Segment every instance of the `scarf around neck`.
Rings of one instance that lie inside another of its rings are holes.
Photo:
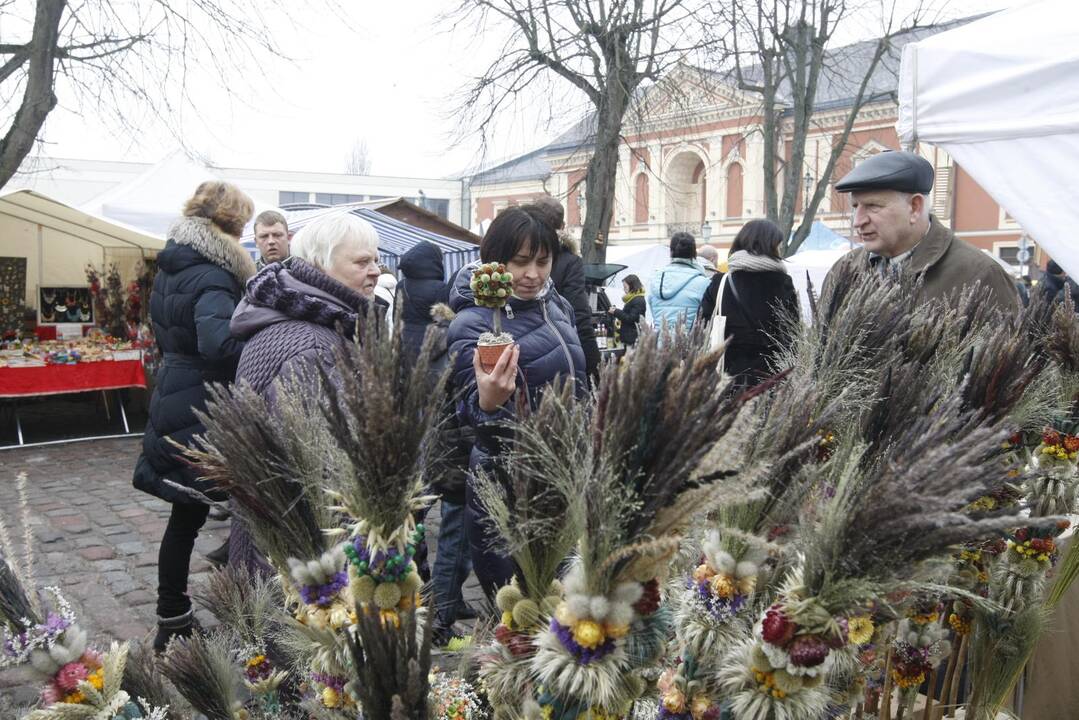
[[[622,299],[624,304],[628,302],[637,297],[645,297],[645,292],[644,289],[632,292],[623,295]]]
[[[785,263],[781,260],[762,255],[753,255],[743,249],[729,255],[727,262],[729,271],[768,272],[780,272],[786,274],[787,270]]]

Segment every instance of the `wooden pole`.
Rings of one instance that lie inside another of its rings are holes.
[[[922,714],[922,720],[933,720],[934,716],[933,707],[936,689],[937,671],[935,667],[931,672],[929,678],[927,688],[925,705]]]
[[[968,633],[962,637],[958,654],[953,682],[948,699],[948,705],[946,717],[950,718],[955,716],[959,687],[961,685],[962,669],[963,669],[968,648],[970,634]]]
[[[935,714],[928,720],[940,720],[946,711],[948,704],[948,699],[951,693],[951,689],[955,680],[957,672],[959,651],[965,635],[956,634],[946,668],[945,677],[945,682],[942,688],[941,696]]]
[[[892,704],[892,689],[891,666],[892,654],[891,643],[889,639],[887,646],[887,654],[884,672],[885,679],[880,701],[880,711],[878,716],[878,720],[892,720],[891,706]]]

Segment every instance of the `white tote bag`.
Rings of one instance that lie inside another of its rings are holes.
[[[724,292],[730,272],[726,272],[723,277],[717,293],[714,310],[711,319],[711,323],[709,337],[709,351],[717,350],[725,341],[725,336],[726,318],[721,312]]]

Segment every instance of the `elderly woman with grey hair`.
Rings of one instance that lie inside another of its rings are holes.
[[[301,229],[292,240],[290,258],[267,265],[247,283],[245,295],[237,307],[231,321],[232,335],[246,340],[235,379],[272,400],[276,392],[275,379],[334,364],[335,352],[353,337],[357,324],[366,314],[367,303],[374,302],[374,292],[379,273],[378,234],[368,222],[348,213],[315,221]],[[229,563],[262,572],[269,570],[253,546],[246,530],[234,515],[229,547]]]
[[[291,244],[292,257],[285,261],[268,265],[247,284],[246,291],[232,318],[231,329],[234,336],[247,340],[237,373],[237,382],[247,382],[255,391],[273,394],[273,380],[305,366],[333,364],[335,350],[352,337],[357,319],[364,314],[367,302],[373,301],[375,286],[379,275],[377,234],[372,226],[364,220],[348,213],[312,222],[298,232]]]

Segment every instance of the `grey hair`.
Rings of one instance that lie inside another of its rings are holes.
[[[301,229],[291,241],[291,254],[309,262],[322,269],[328,269],[332,264],[333,255],[339,246],[350,240],[356,240],[363,249],[373,252],[377,257],[379,240],[376,230],[369,222],[350,213],[342,213],[313,221]]]
[[[718,262],[719,256],[718,250],[715,247],[708,244],[704,244],[697,249],[698,258],[702,258],[714,264]]]

